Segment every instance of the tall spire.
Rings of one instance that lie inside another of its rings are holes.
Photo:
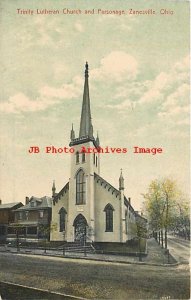
[[[121,173],[119,179],[119,190],[124,190],[124,180],[122,172],[122,170],[121,168]]]
[[[70,136],[71,140],[75,139],[75,133],[73,128],[73,124],[72,122],[72,127]]]
[[[80,129],[79,133],[79,137],[85,137],[83,136],[93,137],[93,128],[91,119],[90,100],[89,93],[89,89],[88,76],[89,78],[88,69],[88,64],[86,61],[85,68],[85,79],[84,86],[83,101],[81,115]]]
[[[97,131],[96,143],[99,148],[100,144],[98,132]]]
[[[52,193],[52,197],[54,197],[56,193],[55,180],[53,180]]]

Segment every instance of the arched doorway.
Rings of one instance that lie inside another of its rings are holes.
[[[75,236],[74,235],[74,240],[79,242],[83,242],[85,237],[86,237],[86,231],[87,225],[88,225],[86,220],[84,216],[81,214],[79,214],[75,219],[73,224],[74,228],[74,232]]]

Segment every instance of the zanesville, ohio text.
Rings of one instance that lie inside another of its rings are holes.
[[[88,153],[86,154],[95,153],[101,153],[108,154],[106,153],[115,154],[125,154],[129,152],[129,148],[124,148],[108,147],[108,146],[101,148],[103,147],[92,148],[94,147],[88,147],[82,146],[80,150],[78,150],[80,154],[81,153]],[[75,153],[75,149],[71,147],[61,147],[47,146],[44,148],[44,152],[50,154],[73,153]],[[155,155],[163,153],[163,149],[155,147],[149,148],[134,146],[132,149],[133,153],[138,154],[145,154],[143,153]],[[31,146],[29,150],[27,151],[30,153],[34,153],[36,154],[41,152],[39,147],[37,146]]]
[[[126,10],[110,9],[103,9],[99,8],[89,9],[78,9],[80,8],[75,9],[71,8],[55,9],[50,9],[46,8],[40,9],[39,8],[35,9],[25,9],[17,8],[16,12],[17,12],[18,15],[54,15],[82,15],[80,14],[87,15],[115,15],[119,16],[128,15],[157,15],[158,13],[161,15],[173,15],[174,11],[162,7],[157,10],[157,11],[151,8],[134,10],[133,8],[125,9]]]

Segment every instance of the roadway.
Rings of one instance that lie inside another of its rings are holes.
[[[157,266],[134,264],[124,264],[99,261],[91,261],[80,259],[76,259],[53,257],[46,257],[42,256],[5,253],[0,253],[0,281],[10,282],[32,287],[43,289],[74,296],[82,297],[90,299],[146,299],[189,299],[190,284],[189,277],[189,265],[169,266]]]
[[[183,239],[176,236],[170,235],[168,235],[168,248],[170,251],[170,252],[175,258],[178,262],[183,263],[189,263],[190,261],[190,241],[186,240]]]

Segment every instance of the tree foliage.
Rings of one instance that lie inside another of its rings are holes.
[[[144,200],[144,209],[149,221],[149,226],[150,230],[163,233],[163,228],[165,231],[165,235],[167,235],[167,230],[172,229],[175,233],[179,233],[184,230],[186,239],[189,235],[189,227],[190,223],[189,216],[189,207],[188,203],[184,198],[175,181],[167,178],[161,180],[157,179],[152,181],[149,186],[147,193],[143,194]]]

